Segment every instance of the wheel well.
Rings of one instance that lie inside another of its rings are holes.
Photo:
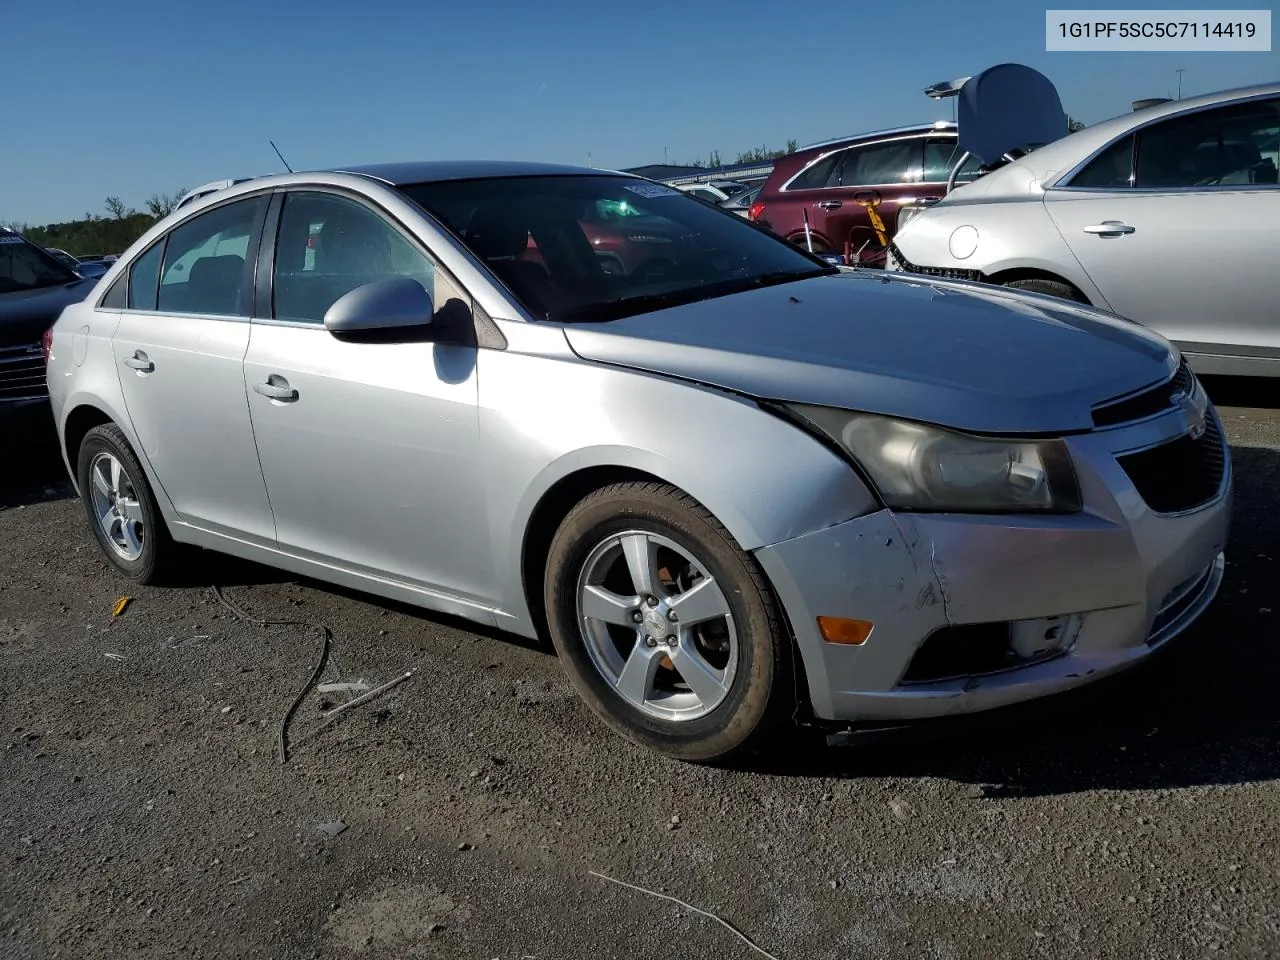
[[[591,492],[619,482],[663,482],[659,477],[634,469],[612,466],[599,466],[585,469],[571,474],[556,482],[542,497],[534,509],[525,533],[522,555],[522,579],[525,596],[535,628],[543,635],[546,631],[546,620],[543,602],[543,585],[548,551],[557,530],[572,508]]]
[[[65,452],[71,473],[75,474],[79,449],[87,432],[94,427],[112,423],[111,417],[97,407],[82,405],[71,411],[67,418],[64,433]]]
[[[542,589],[548,552],[556,531],[574,506],[592,492],[615,483],[630,482],[667,482],[656,476],[636,469],[613,466],[603,466],[584,469],[562,478],[545,493],[534,509],[525,534],[522,555],[522,577],[524,593],[533,624],[543,642],[550,645]],[[804,725],[813,722],[806,672],[794,629],[785,608],[779,599],[776,603],[784,624],[793,659],[797,713],[794,719]]]
[[[1065,278],[1047,271],[1031,268],[1014,268],[997,273],[985,278],[985,282],[995,285],[1004,285],[1015,281],[1037,279],[1050,281],[1063,284],[1071,288],[1082,303],[1092,305],[1088,297],[1074,284]]]

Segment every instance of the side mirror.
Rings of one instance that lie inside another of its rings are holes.
[[[431,327],[434,310],[431,296],[418,281],[407,277],[392,277],[363,285],[348,292],[332,304],[325,314],[323,324],[331,334],[342,339],[377,340],[425,339]]]

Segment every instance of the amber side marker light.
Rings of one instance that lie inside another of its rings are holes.
[[[857,646],[863,644],[871,634],[874,628],[874,624],[868,621],[819,616],[817,620],[820,633],[825,642]]]

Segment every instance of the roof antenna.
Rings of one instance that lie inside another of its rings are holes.
[[[288,172],[292,173],[294,172],[272,140],[268,140],[271,146]]]

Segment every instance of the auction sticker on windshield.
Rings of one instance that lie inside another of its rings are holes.
[[[638,184],[629,184],[625,186],[625,189],[640,196],[647,198],[652,198],[666,196],[681,195],[680,191],[659,184],[645,183]]]

